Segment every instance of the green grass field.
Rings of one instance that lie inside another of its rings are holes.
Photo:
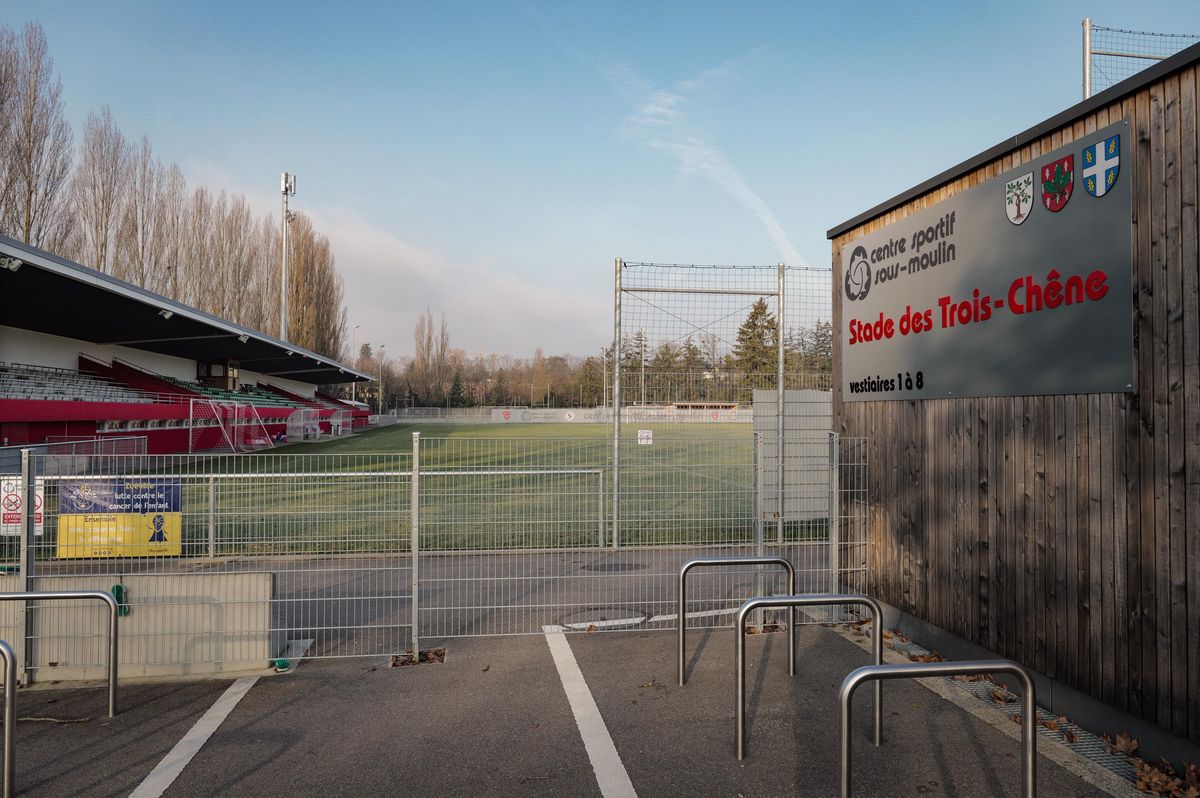
[[[406,552],[410,547],[413,432],[420,432],[420,546],[424,551],[559,548],[611,545],[612,491],[612,428],[605,424],[396,424],[340,439],[285,445],[257,453],[160,463],[153,473],[182,480],[185,556],[217,556]],[[749,424],[642,424],[623,427],[621,458],[621,541],[623,545],[746,543],[754,539],[755,498],[752,433]],[[787,540],[813,540],[825,535],[823,521],[789,525]],[[653,444],[638,445],[638,428],[653,430]],[[53,509],[53,491],[46,498]]]

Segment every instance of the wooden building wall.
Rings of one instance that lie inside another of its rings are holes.
[[[841,273],[842,249],[859,237],[1123,118],[1129,118],[1132,142],[1123,144],[1120,180],[1133,180],[1133,260],[1135,393],[842,403],[841,361],[835,358],[834,426],[846,435],[867,437],[870,452],[871,556],[875,591],[881,600],[1175,733],[1200,743],[1200,281],[1197,245],[1197,66],[1195,62],[833,240],[834,276]],[[841,291],[834,290],[834,327],[842,330]]]

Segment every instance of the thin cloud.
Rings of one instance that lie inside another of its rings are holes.
[[[777,219],[764,200],[753,190],[719,147],[706,137],[701,126],[688,110],[702,95],[727,79],[737,68],[739,62],[731,61],[706,70],[693,78],[679,82],[672,90],[656,88],[624,65],[609,70],[610,78],[619,92],[630,100],[636,109],[624,120],[623,133],[642,145],[667,154],[688,174],[694,174],[709,180],[759,220],[784,261],[790,265],[803,266],[805,261],[788,239]]]
[[[428,306],[436,315],[444,311],[448,320],[451,345],[471,354],[510,354],[526,358],[540,345],[547,353],[594,354],[611,336],[606,320],[612,312],[606,297],[569,293],[525,279],[499,263],[451,263],[444,255],[418,247],[373,224],[349,209],[310,212],[318,229],[328,235],[336,253],[338,268],[344,279],[346,304],[351,314],[350,325],[359,324],[357,342],[387,343],[389,353],[411,353],[413,327]]]

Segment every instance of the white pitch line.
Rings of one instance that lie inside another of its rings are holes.
[[[259,677],[244,677],[236,680],[218,699],[130,795],[130,798],[159,798],[169,787],[217,729],[237,704],[257,681]]]
[[[643,616],[609,620],[600,620],[592,622],[577,622],[562,624],[563,628],[575,631],[585,630],[590,627],[601,628],[635,626],[645,623],[653,623],[677,620],[677,612],[649,617]],[[711,617],[736,613],[739,608],[730,608],[691,612],[686,614],[687,618]]]
[[[567,641],[561,626],[546,625],[543,630],[576,722],[598,782],[603,798],[636,798],[636,793],[596,704]]]

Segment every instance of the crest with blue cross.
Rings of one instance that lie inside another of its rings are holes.
[[[1084,148],[1082,153],[1083,179],[1085,190],[1092,196],[1101,197],[1114,185],[1118,177],[1120,161],[1120,135],[1116,134],[1102,141]]]

